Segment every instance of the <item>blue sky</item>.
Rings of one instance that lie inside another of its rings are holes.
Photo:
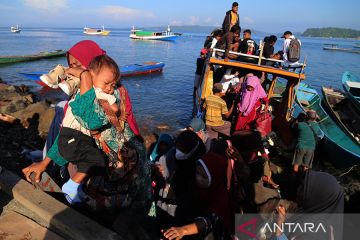
[[[232,1],[222,0],[105,0],[0,0],[0,27],[7,27],[16,24],[26,27],[79,27],[88,26],[97,27],[103,24],[110,28],[125,28],[133,25],[144,27],[148,26],[181,25],[197,25],[216,26],[220,25],[224,17],[225,12],[230,9]],[[356,0],[303,0],[299,1],[291,0],[246,0],[239,0],[239,13],[242,28],[250,28],[268,32],[281,32],[288,29],[301,32],[310,27],[326,27],[330,26],[360,29],[360,20],[358,16],[360,9],[360,1]]]

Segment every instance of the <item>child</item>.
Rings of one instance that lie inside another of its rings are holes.
[[[68,202],[72,204],[84,201],[86,196],[82,189],[82,184],[87,176],[97,173],[102,173],[106,170],[105,164],[107,160],[102,150],[98,148],[94,139],[93,134],[98,134],[96,131],[109,123],[102,117],[95,115],[96,110],[88,109],[84,109],[88,114],[92,114],[92,121],[86,122],[76,116],[77,111],[84,107],[84,101],[95,106],[94,99],[88,97],[90,94],[95,92],[96,98],[106,100],[109,104],[112,111],[118,114],[118,108],[116,104],[116,99],[114,95],[115,86],[120,76],[120,72],[118,67],[114,60],[104,54],[93,59],[89,66],[89,72],[91,75],[93,83],[93,88],[83,94],[77,93],[76,97],[69,102],[69,106],[63,121],[63,125],[59,135],[58,144],[60,155],[77,166],[78,170],[76,174],[71,177],[71,179],[63,185],[62,189]]]

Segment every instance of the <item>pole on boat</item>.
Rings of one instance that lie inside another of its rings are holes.
[[[258,65],[261,65],[261,63],[263,52],[264,44],[262,40],[260,40],[260,51],[259,56]]]

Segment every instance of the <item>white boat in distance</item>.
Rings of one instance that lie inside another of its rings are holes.
[[[101,35],[105,36],[110,34],[109,33],[112,31],[106,30],[105,31],[104,26],[102,26],[102,29],[97,29],[84,27],[84,29],[83,33],[89,35]]]
[[[14,26],[11,27],[10,31],[13,33],[20,33],[21,31],[21,30],[17,24],[16,27]]]

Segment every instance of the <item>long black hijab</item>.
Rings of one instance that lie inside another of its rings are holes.
[[[290,233],[289,236],[294,239],[336,239],[334,240],[342,239],[343,233],[344,191],[337,181],[335,177],[327,173],[308,170],[305,175],[303,183],[298,190],[298,197],[299,211],[286,222],[300,223],[303,227],[305,223],[314,223],[316,229],[321,223],[326,232],[322,231],[321,227],[317,233],[305,232],[298,231],[294,233]]]

